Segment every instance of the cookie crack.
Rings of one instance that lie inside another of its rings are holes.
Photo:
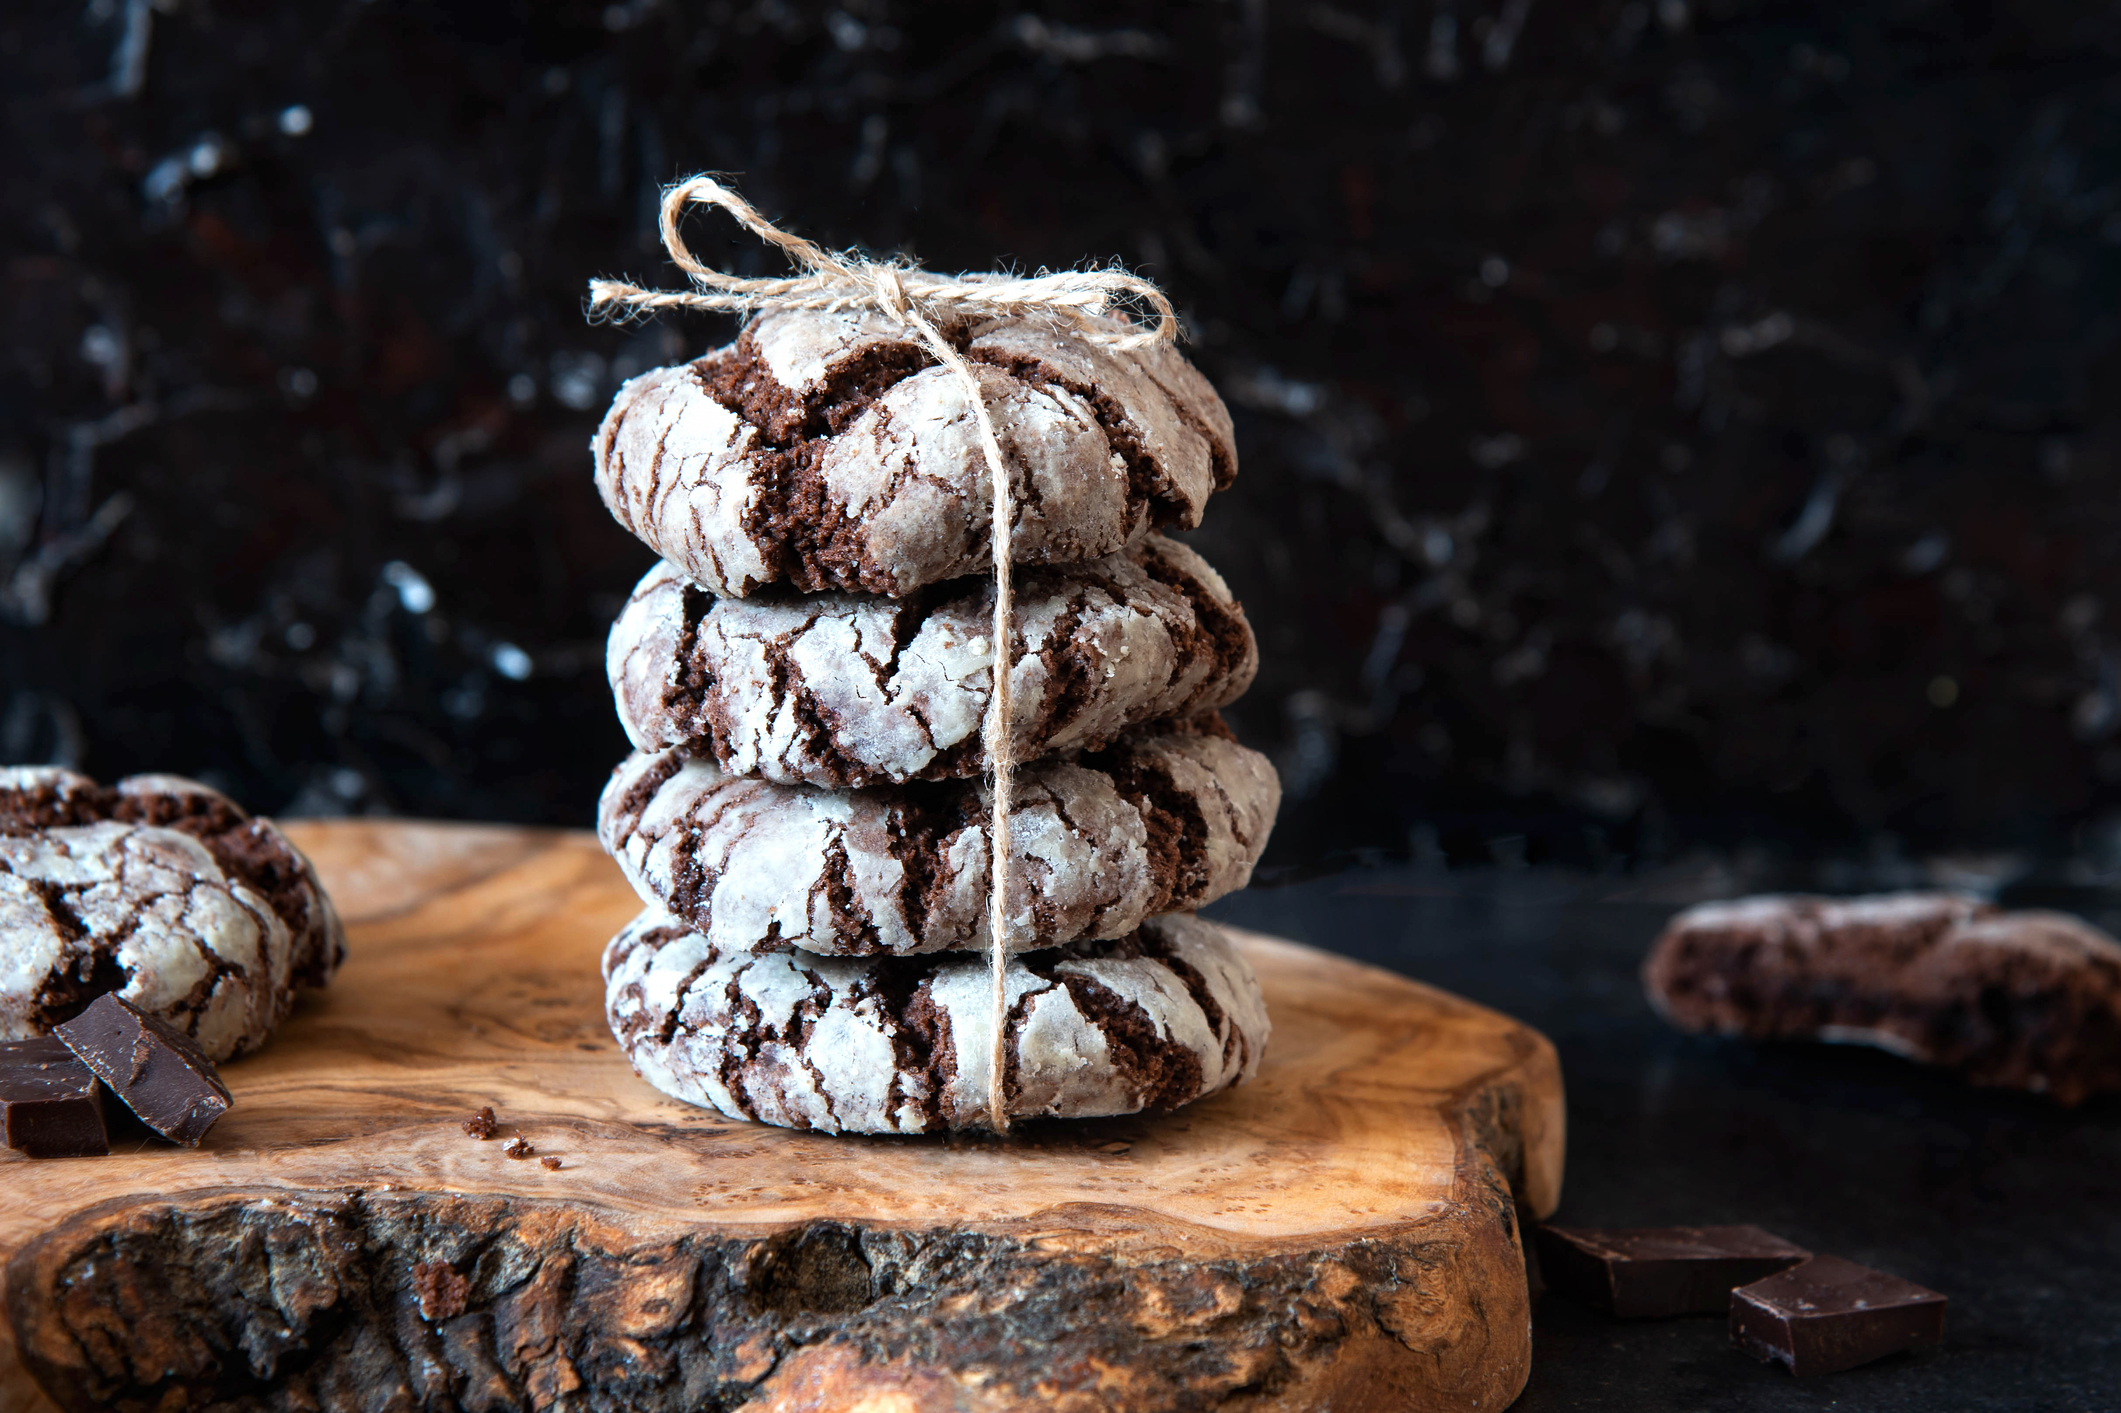
[[[1205,1071],[1199,1056],[1160,1030],[1152,1016],[1138,1003],[1090,977],[1071,972],[1059,978],[1080,1012],[1104,1034],[1113,1069],[1133,1085],[1135,1100],[1143,1110],[1173,1109],[1201,1096]]]
[[[813,887],[813,899],[821,890],[832,924],[833,936],[849,940],[845,944],[850,952],[874,954],[883,950],[882,939],[873,917],[868,910],[860,907],[851,880],[852,870],[843,835],[836,834],[827,846],[822,876]]]
[[[1189,505],[1144,445],[1120,402],[1104,389],[1065,377],[1059,370],[1032,354],[988,348],[971,348],[967,358],[1003,370],[1025,384],[1037,387],[1059,387],[1081,402],[1126,470],[1130,503],[1156,507],[1158,523],[1192,523],[1198,508]]]
[[[710,952],[709,956],[693,965],[681,980],[674,993],[667,1014],[658,1030],[658,1043],[667,1046],[673,1040],[680,1026],[685,1003],[693,986],[710,968],[717,958]]]
[[[758,1114],[749,1092],[749,1071],[756,1064],[758,1049],[764,1038],[757,1006],[742,990],[741,981],[749,965],[736,969],[724,984],[723,996],[729,1019],[719,1037],[717,1047],[717,1077],[743,1118],[757,1120]]]

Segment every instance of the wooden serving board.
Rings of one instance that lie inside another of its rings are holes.
[[[295,828],[351,926],[351,958],[330,991],[306,1001],[266,1050],[225,1070],[237,1104],[196,1152],[135,1141],[108,1158],[35,1161],[0,1153],[0,1245],[8,1337],[0,1345],[0,1409],[189,1408],[225,1399],[245,1409],[999,1410],[1004,1409],[1501,1409],[1524,1384],[1531,1338],[1518,1209],[1543,1216],[1557,1201],[1564,1141],[1559,1070],[1551,1045],[1524,1025],[1417,983],[1269,937],[1241,936],[1268,994],[1274,1034],[1258,1081],[1171,1115],[1023,1126],[1007,1139],[830,1138],[750,1125],[667,1100],[633,1075],[603,1024],[598,953],[639,904],[586,834],[351,821]],[[459,1126],[482,1103],[500,1111],[502,1134],[480,1143]],[[517,1132],[563,1166],[506,1157],[501,1139]]]

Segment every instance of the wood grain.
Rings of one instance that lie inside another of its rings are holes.
[[[0,1256],[11,1350],[0,1344],[0,1410],[37,1407],[24,1367],[62,1408],[458,1408],[823,1409],[1502,1408],[1523,1385],[1530,1324],[1516,1209],[1544,1215],[1558,1200],[1563,1141],[1560,1078],[1552,1047],[1528,1027],[1420,984],[1268,937],[1239,935],[1266,988],[1276,1030],[1259,1080],[1172,1115],[1023,1126],[1008,1139],[832,1138],[736,1122],[665,1099],[633,1076],[602,1022],[598,952],[638,904],[587,834],[349,821],[295,827],[351,926],[351,958],[331,990],[306,1001],[266,1050],[224,1071],[237,1105],[196,1152],[142,1144],[107,1158],[37,1162],[0,1155]],[[480,1143],[459,1127],[483,1103],[499,1110],[503,1134]],[[562,1167],[505,1157],[501,1139],[518,1132]]]

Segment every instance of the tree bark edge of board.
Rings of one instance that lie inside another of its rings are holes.
[[[643,1410],[817,1410],[877,1404],[922,1413],[1038,1408],[1290,1410],[1328,1405],[1436,1409],[1502,1408],[1520,1389],[1529,1368],[1529,1306],[1510,1170],[1521,1158],[1520,1097],[1508,1080],[1464,1096],[1456,1107],[1462,1154],[1453,1199],[1434,1219],[1234,1256],[1227,1241],[1101,1243],[1097,1210],[1068,1213],[1064,1238],[1046,1220],[990,1229],[896,1227],[820,1219],[765,1235],[703,1229],[674,1241],[637,1241],[621,1213],[534,1198],[375,1191],[225,1190],[114,1201],[81,1213],[18,1252],[7,1268],[8,1317],[24,1362],[63,1410],[287,1409],[618,1407]]]

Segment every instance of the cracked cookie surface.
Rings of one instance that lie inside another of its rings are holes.
[[[1642,976],[1650,999],[1659,1012],[1680,1029],[1766,1038],[1814,1039],[1874,1045],[1915,1061],[1956,1068],[1976,1083],[2029,1089],[2072,1105],[2093,1094],[2121,1090],[2121,943],[2076,918],[2055,912],[2003,910],[1963,895],[1903,893],[1839,899],[1796,895],[1771,895],[1697,906],[1674,917],[1646,960]]]
[[[665,561],[643,578],[610,633],[606,665],[622,724],[634,746],[645,751],[676,745],[713,757],[728,774],[837,787],[972,776],[988,766],[981,732],[991,695],[993,586],[981,579],[954,581],[896,599],[873,595],[769,593],[738,601],[706,594]],[[1240,696],[1258,671],[1257,647],[1240,609],[1218,574],[1187,546],[1152,534],[1128,551],[1078,565],[1023,570],[1016,588],[1016,640],[1012,647],[1013,736],[1020,759],[1104,746],[1132,726],[1219,708]]]
[[[875,316],[787,311],[759,316],[734,343],[689,364],[650,371],[622,386],[592,444],[598,490],[614,517],[702,588],[739,598],[776,583],[804,592],[854,590],[898,596],[922,585],[991,570],[991,489],[971,407],[959,382],[914,339]],[[1044,325],[1007,321],[947,330],[973,366],[1012,472],[1014,557],[1020,563],[1074,563],[1117,552],[1151,525],[1193,527],[1211,493],[1232,481],[1236,465],[1230,415],[1205,378],[1170,347],[1120,353]]]
[[[985,1125],[992,1041],[991,980],[983,957],[826,957],[799,951],[756,953],[718,945],[677,918],[651,907],[612,939],[603,956],[607,1020],[637,1072],[664,1093],[739,1118],[826,1132],[918,1133]],[[1219,928],[1186,914],[1153,919],[1125,937],[1020,954],[1007,967],[1006,1091],[1010,1116],[1081,1118],[1172,1108],[1252,1077],[1270,1034],[1265,1006],[1253,971]]]
[[[798,947],[821,954],[910,954],[986,947],[989,868],[988,788],[983,780],[923,782],[841,791],[728,776],[710,761],[674,749],[634,754],[617,769],[599,801],[599,836],[644,901],[668,909],[722,948],[767,951]],[[1201,906],[1245,884],[1265,845],[1281,795],[1278,779],[1266,757],[1238,745],[1212,717],[1130,733],[1105,751],[1020,765],[1015,776],[1008,945],[1014,951],[1127,934],[1153,915]]]
[[[270,822],[252,818],[219,792],[180,777],[142,775],[106,788],[78,773],[56,768],[0,768],[0,1040],[44,1034],[110,990],[184,1031],[217,1061],[257,1048],[286,1014],[299,987],[325,985],[344,954],[344,931],[309,862]]]

